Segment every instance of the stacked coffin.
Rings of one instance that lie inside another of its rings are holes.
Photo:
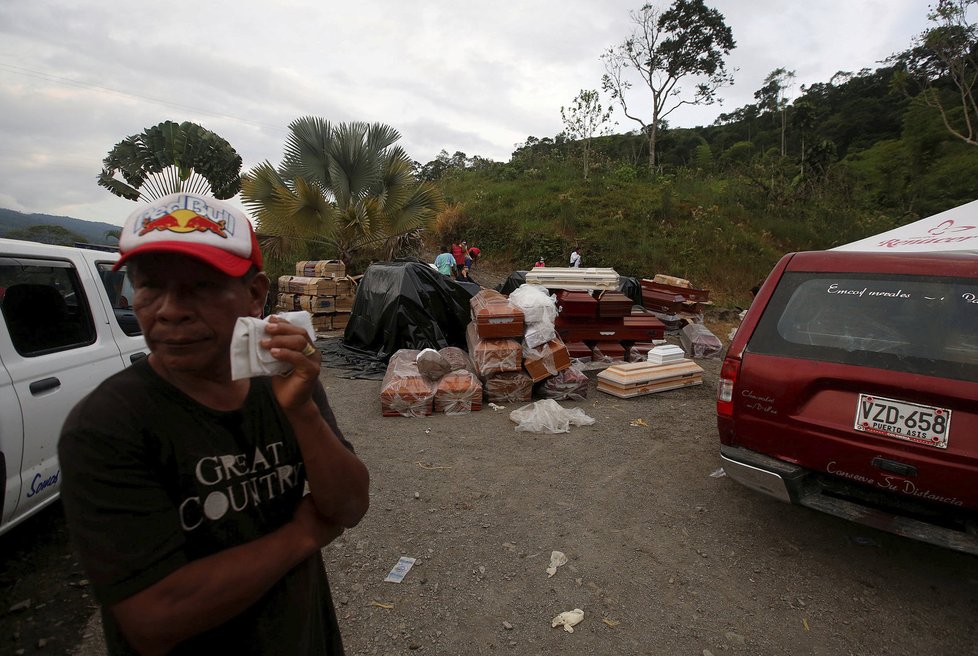
[[[315,261],[301,261],[296,263],[296,275],[279,277],[278,284],[277,309],[281,311],[308,310],[312,315],[313,327],[315,331],[343,330],[348,323],[355,295],[355,279],[346,276],[345,267],[341,260],[317,260]]]
[[[466,343],[476,371],[482,381],[488,400],[494,403],[528,401],[532,394],[532,380],[522,369],[523,355],[519,340],[523,337],[525,323],[523,311],[511,304],[505,296],[493,290],[483,289],[470,300],[471,320],[466,331]]]
[[[396,351],[390,360],[381,386],[380,401],[383,416],[421,417],[431,415],[433,410],[448,415],[458,415],[480,410],[482,406],[483,388],[472,363],[465,351],[456,347],[447,347],[437,351],[430,349],[419,350],[403,349]]]
[[[662,274],[657,274],[654,278],[641,280],[643,306],[656,313],[669,330],[679,330],[685,322],[701,318],[706,306],[710,305],[709,290],[693,288],[688,280]]]
[[[636,362],[612,365],[598,374],[598,389],[619,398],[627,398],[690,386],[702,384],[702,368],[688,359],[666,364],[655,364],[648,362]]]
[[[417,417],[426,416],[432,413],[433,400],[436,393],[436,386],[420,372],[417,361],[420,350],[400,349],[391,356],[381,387],[380,399],[383,416],[394,416]]]
[[[483,387],[471,360],[465,351],[456,347],[447,347],[439,350],[439,354],[447,361],[451,369],[438,380],[434,400],[434,412],[442,412],[448,415],[458,415],[481,410],[483,393]]]
[[[624,360],[626,349],[635,343],[647,343],[664,338],[665,326],[654,314],[640,309],[634,309],[630,297],[615,291],[593,293],[562,290],[556,293],[559,311],[554,325],[558,334],[568,347],[572,357],[585,362],[592,361],[614,362]]]
[[[585,291],[604,290],[613,291],[618,289],[619,281],[619,276],[613,268],[572,268],[550,267],[536,267],[526,273],[526,283],[542,286],[552,290],[566,290]]]

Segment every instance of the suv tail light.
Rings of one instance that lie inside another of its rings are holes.
[[[731,357],[726,357],[720,370],[720,378],[718,383],[716,411],[718,415],[729,417],[733,415],[733,403],[734,389],[741,363],[739,359]]]

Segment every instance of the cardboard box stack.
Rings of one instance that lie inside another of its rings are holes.
[[[278,284],[277,310],[284,311],[307,310],[313,315],[313,327],[315,331],[343,330],[347,325],[355,296],[355,280],[347,276],[343,262],[338,260],[297,261],[296,275],[279,276]]]

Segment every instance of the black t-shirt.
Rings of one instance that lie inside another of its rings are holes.
[[[145,359],[106,380],[72,411],[65,423],[59,444],[59,458],[63,474],[61,494],[71,536],[103,610],[103,621],[109,653],[133,653],[107,608],[155,583],[187,563],[266,535],[289,521],[302,497],[306,478],[294,431],[277,403],[268,378],[254,378],[241,410],[222,412],[205,407],[160,377]],[[322,560],[318,552],[284,576],[265,595],[242,614],[179,645],[174,653],[297,654],[343,654],[342,645]],[[317,386],[315,401],[334,432],[349,447],[339,430],[322,388]]]

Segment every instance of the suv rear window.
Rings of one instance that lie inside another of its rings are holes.
[[[862,366],[978,382],[978,280],[918,276],[789,272],[784,274],[747,346],[748,352]]]

